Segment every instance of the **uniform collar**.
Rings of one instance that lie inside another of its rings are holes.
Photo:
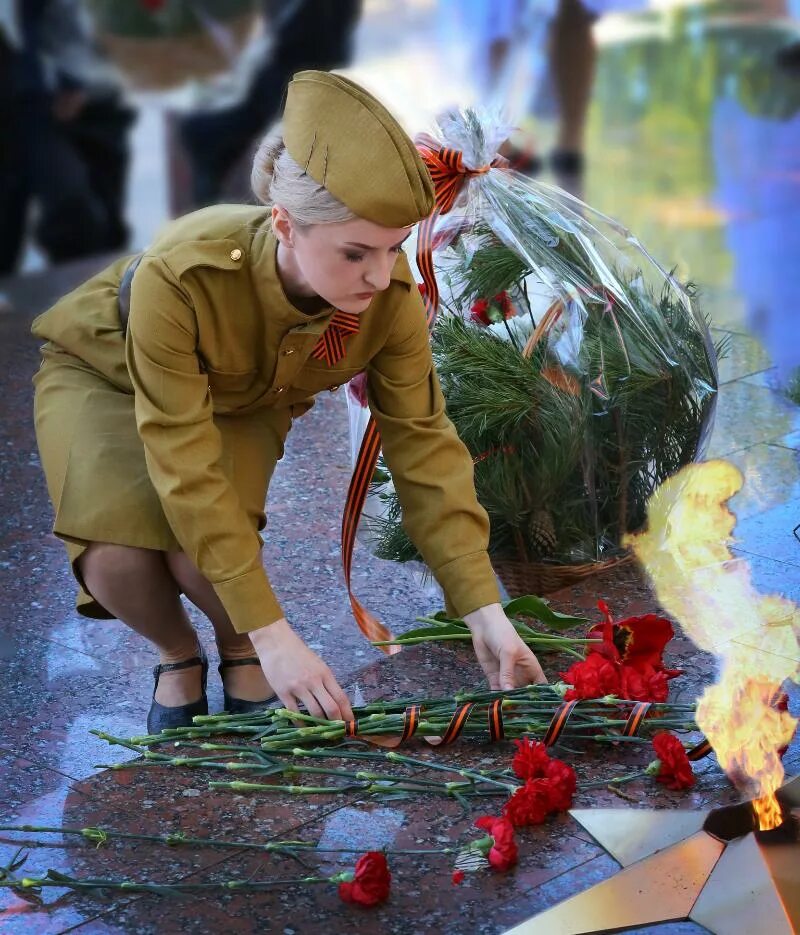
[[[277,268],[277,252],[278,242],[268,225],[264,224],[258,229],[253,238],[251,250],[251,273],[255,290],[262,307],[269,310],[271,314],[281,318],[291,326],[326,320],[332,316],[334,309],[329,306],[314,314],[306,314],[293,305],[284,291]]]

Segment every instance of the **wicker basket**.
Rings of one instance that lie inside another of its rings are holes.
[[[493,561],[493,567],[510,597],[514,598],[531,594],[542,595],[554,592],[588,578],[628,564],[633,560],[632,554],[626,554],[619,557],[591,563],[568,565],[512,561]]]
[[[174,89],[189,80],[201,80],[229,70],[253,34],[259,18],[256,13],[245,13],[224,22],[226,42],[222,43],[217,35],[207,31],[197,31],[184,36],[154,37],[142,38],[117,35],[102,29],[98,29],[97,40],[112,62],[119,69],[130,89],[140,91],[164,91]]]

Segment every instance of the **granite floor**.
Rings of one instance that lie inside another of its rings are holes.
[[[718,412],[708,453],[739,465],[747,483],[735,499],[737,553],[749,562],[758,588],[800,602],[800,544],[792,532],[800,521],[800,411],[780,390],[790,366],[800,364],[800,233],[800,77],[776,69],[773,52],[794,35],[788,22],[701,13],[691,8],[637,19],[603,45],[589,126],[589,165],[584,184],[585,200],[626,223],[662,262],[697,282],[716,337],[729,336],[731,352],[721,365]],[[468,837],[472,820],[451,800],[361,800],[344,796],[270,797],[207,789],[211,773],[97,768],[129,760],[129,750],[101,742],[89,728],[127,737],[141,732],[149,703],[155,653],[119,623],[81,619],[74,613],[72,580],[60,544],[50,534],[52,519],[32,430],[30,378],[38,365],[37,349],[28,332],[32,317],[105,262],[105,258],[0,283],[12,304],[0,314],[0,490],[0,580],[4,597],[0,626],[0,821],[81,827],[98,824],[153,834],[180,829],[191,835],[236,838],[258,843],[289,838],[322,839],[329,846],[432,848]],[[0,930],[16,933],[230,932],[323,933],[498,933],[616,871],[617,865],[571,818],[563,816],[520,835],[520,865],[509,875],[474,874],[460,887],[451,886],[448,858],[397,858],[392,899],[374,912],[343,906],[332,887],[288,887],[262,894],[198,894],[173,902],[151,895],[96,896],[47,889],[40,905],[0,889]],[[481,680],[470,651],[416,647],[388,659],[364,642],[350,616],[338,561],[338,511],[350,476],[346,405],[341,393],[327,395],[294,429],[270,490],[265,563],[290,620],[310,645],[324,656],[357,702],[423,692],[444,694]],[[50,867],[76,875],[199,882],[305,874],[304,869],[257,852],[110,844],[102,847],[53,834],[43,848],[30,848],[26,872],[33,875]],[[359,546],[354,574],[355,591],[398,632],[411,626],[415,616],[440,607],[439,593],[412,570],[380,562]],[[652,593],[635,568],[627,567],[551,596],[556,607],[596,618],[595,600],[602,595],[620,615],[655,609]],[[711,758],[698,765],[698,783],[691,793],[673,793],[639,782],[629,787],[630,807],[706,808],[738,798]],[[715,675],[712,660],[679,635],[669,648],[669,659],[686,672],[675,684],[676,696],[692,700]],[[589,749],[578,757],[563,750],[586,782],[647,763],[647,753]],[[441,754],[415,747],[415,754],[481,767],[508,760],[508,747],[458,744]],[[402,69],[403,54],[381,47],[388,35],[386,4],[372,4],[376,54],[362,68]],[[625,805],[602,787],[580,792],[577,807]],[[0,865],[32,836],[0,834]],[[425,3],[412,4],[420,43],[426,41]],[[699,933],[691,923],[668,923],[646,932]],[[800,773],[800,745],[796,739],[785,760],[789,774]],[[212,711],[221,708],[221,687],[212,678],[208,695]],[[542,659],[550,677],[566,666],[564,657]],[[194,615],[207,646],[213,645],[211,626]],[[332,874],[347,865],[337,859],[321,866]],[[790,710],[800,714],[800,699],[794,691]]]

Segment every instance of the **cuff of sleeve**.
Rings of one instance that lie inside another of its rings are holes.
[[[282,618],[284,614],[267,578],[265,571],[260,567],[237,577],[214,584],[213,588],[226,610],[236,633],[245,633],[261,628]]]
[[[500,593],[487,552],[481,551],[457,558],[434,571],[434,576],[446,594],[450,603],[460,618],[468,614],[487,605],[500,602]]]

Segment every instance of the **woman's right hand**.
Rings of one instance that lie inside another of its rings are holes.
[[[249,635],[260,661],[265,677],[285,707],[293,711],[298,711],[302,703],[311,715],[336,720],[352,720],[354,716],[349,700],[325,662],[294,632],[284,617],[269,625],[253,631]]]

